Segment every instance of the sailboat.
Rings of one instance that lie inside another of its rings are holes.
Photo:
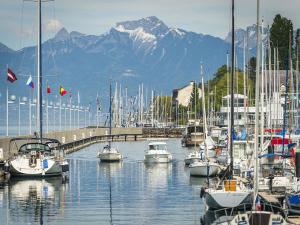
[[[234,21],[234,0],[232,0],[232,33],[231,60],[231,93],[230,116],[231,116],[230,123],[230,154],[229,177],[231,179],[225,180],[220,183],[214,188],[201,188],[201,196],[204,197],[204,200],[207,207],[212,209],[229,208],[237,208],[243,205],[242,208],[246,205],[251,205],[253,198],[253,191],[248,185],[243,183],[242,179],[233,179],[233,164],[234,166],[233,157],[233,138],[234,116],[234,95],[233,91],[234,83],[234,72],[235,66],[234,45],[235,41],[234,36],[235,36]],[[255,103],[258,104],[258,101]]]
[[[203,151],[199,151],[197,148],[197,143],[198,142],[194,141],[194,150],[188,154],[184,160],[185,161],[185,165],[189,165],[188,166],[193,163],[196,162],[200,161],[204,159]],[[197,115],[196,110],[197,107],[196,106],[197,104],[195,102],[195,114],[194,131],[194,137],[198,136],[197,135],[197,130],[200,126],[197,128],[196,119]],[[196,84],[195,86],[195,89],[198,88]],[[200,134],[203,136],[203,135],[202,131]],[[196,90],[195,91],[194,89],[195,93],[197,93]],[[197,98],[194,99],[197,100]],[[188,131],[188,128],[187,129]]]
[[[202,94],[203,114],[204,132],[204,136],[205,138],[204,143],[205,159],[190,164],[190,175],[193,176],[208,176],[208,177],[217,175],[223,170],[222,166],[218,163],[212,160],[208,155],[209,148],[206,140],[209,140],[206,118],[205,101],[204,88],[204,84],[203,75],[202,78],[202,90],[203,96]],[[201,74],[202,72],[202,65],[201,67]]]
[[[99,157],[102,162],[116,162],[122,160],[122,155],[118,150],[118,149],[112,146],[111,145],[111,139],[109,139],[108,144],[104,146],[102,150],[99,150],[98,155],[98,159]],[[112,97],[111,82],[110,84],[110,97],[109,116],[109,138],[111,138],[112,132]]]
[[[41,0],[38,0],[38,32],[37,57],[37,88],[38,86],[37,95],[38,99],[37,104],[37,127],[39,128],[39,132],[36,137],[28,138],[15,138],[10,140],[9,147],[10,154],[13,150],[18,153],[10,159],[9,162],[10,171],[13,176],[38,177],[53,176],[59,176],[64,175],[65,172],[69,171],[69,164],[64,158],[64,150],[62,149],[59,141],[55,139],[51,139],[43,138],[43,120],[42,97],[42,47],[41,43],[42,39],[41,28]]]

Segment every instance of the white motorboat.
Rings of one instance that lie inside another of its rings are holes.
[[[98,152],[98,159],[99,157],[102,162],[116,162],[122,160],[122,155],[118,150],[117,148],[111,146],[111,140],[109,140],[108,143],[108,145],[104,146],[104,148]],[[109,133],[108,138],[111,138],[112,134],[112,97],[111,82],[110,85],[110,96],[109,115]]]
[[[98,153],[98,157],[99,157],[101,161],[106,162],[114,162],[122,160],[122,156],[120,152],[114,147],[109,146],[111,145],[107,145],[105,146],[104,146],[103,150]]]
[[[203,160],[205,161],[200,161],[192,163],[189,167],[190,169],[190,175],[193,176],[200,176],[204,177],[209,176],[207,177],[217,176],[222,170],[223,169],[221,165],[217,163],[209,161]]]
[[[148,145],[148,149],[145,154],[144,159],[145,163],[168,163],[172,160],[172,156],[170,152],[168,152],[166,142],[158,141],[156,142],[150,142]]]
[[[184,161],[185,161],[185,165],[189,165],[194,162],[200,161],[204,159],[204,155],[203,151],[192,151],[194,152],[190,152],[186,157]]]
[[[9,161],[10,172],[14,176],[39,177],[52,176],[60,176],[69,170],[69,166],[68,162],[64,158],[64,152],[60,145],[59,141],[52,139],[48,139],[42,138],[42,143],[40,138],[15,138],[10,140],[9,151],[15,151],[20,145],[20,147],[17,151],[18,153],[13,157]]]

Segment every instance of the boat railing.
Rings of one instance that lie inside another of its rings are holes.
[[[216,222],[220,216],[221,215],[230,216],[234,216],[238,214],[239,213],[245,213],[251,209],[253,205],[254,204],[248,203],[244,203],[234,208],[221,208],[223,209],[214,210],[214,215]],[[265,202],[264,203],[260,203],[260,209],[256,211],[268,211],[273,213],[277,213],[281,214],[286,220],[288,213],[287,215],[287,210],[284,210],[282,207]],[[252,212],[252,211],[250,212],[251,214]],[[255,212],[255,210],[253,211],[254,212]]]

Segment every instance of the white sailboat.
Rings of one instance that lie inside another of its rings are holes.
[[[117,148],[111,146],[111,142],[109,139],[108,145],[105,145],[102,150],[99,150],[98,155],[98,159],[99,157],[102,162],[114,162],[122,160],[122,155],[118,150]],[[112,132],[112,100],[111,82],[110,84],[110,104],[109,109],[110,113],[109,120],[109,138],[111,138]]]
[[[42,138],[44,139],[30,138],[15,138],[10,140],[9,151],[12,151],[12,148],[17,148],[17,153],[14,157],[9,160],[10,172],[13,176],[34,177],[59,176],[68,171],[69,167],[68,162],[64,158],[64,150],[60,147],[60,143],[54,139],[50,139]]]
[[[204,84],[203,75],[202,70],[203,72],[202,65],[201,64],[202,84],[202,94],[203,114],[204,135],[204,138],[205,136],[204,145],[205,159],[190,164],[190,175],[193,176],[208,176],[208,177],[217,175],[221,172],[223,168],[219,163],[215,162],[209,157],[208,152],[209,152],[209,148],[207,144],[209,142],[205,140],[213,140],[208,136],[208,132],[206,118],[205,102],[204,89]]]
[[[231,115],[230,124],[230,160],[229,171],[231,179],[225,180],[215,188],[201,188],[201,196],[204,197],[204,200],[207,207],[212,209],[231,208],[237,208],[242,205],[251,205],[253,198],[253,190],[244,184],[241,179],[233,178],[233,169],[234,165],[233,158],[233,138],[234,116],[234,95],[233,91],[234,83],[234,72],[235,66],[234,45],[235,41],[234,36],[235,32],[234,27],[234,0],[232,2],[232,33],[231,64],[231,94],[230,117]],[[255,103],[258,104],[258,101]]]
[[[43,138],[43,121],[42,98],[42,47],[41,42],[42,38],[41,15],[41,0],[38,0],[38,33],[37,56],[37,88],[37,99],[38,97],[37,106],[37,126],[39,129],[39,137],[31,138],[19,138],[11,139],[9,147],[10,152],[13,150],[18,152],[14,157],[9,160],[10,171],[12,175],[17,176],[35,177],[56,176],[60,176],[69,170],[69,166],[68,162],[64,158],[64,151],[61,147],[59,141],[54,139],[49,139]]]

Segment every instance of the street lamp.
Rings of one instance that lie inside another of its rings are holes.
[[[19,96],[18,101],[18,134],[20,137],[21,131],[21,120],[20,116],[21,118],[21,114],[20,110],[21,112],[21,107],[19,106],[24,105],[25,105],[25,104],[27,100],[27,98],[25,97],[22,98],[22,102],[20,97]]]
[[[7,90],[6,109],[6,136],[8,136],[8,131],[9,119],[8,106],[9,104],[13,104],[16,99],[16,96],[14,95],[10,95],[12,96],[8,97],[8,88]]]

